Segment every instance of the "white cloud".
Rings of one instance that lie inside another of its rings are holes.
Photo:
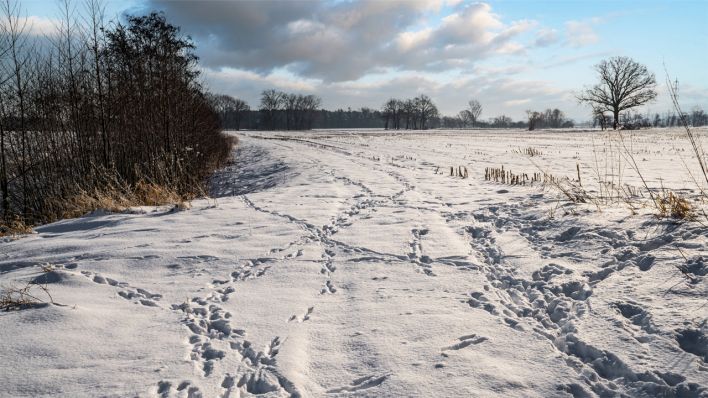
[[[29,16],[27,17],[19,17],[13,19],[13,24],[18,29],[31,36],[40,36],[51,35],[58,32],[61,22],[56,19],[37,16]],[[7,19],[1,22],[4,29],[9,27]]]
[[[505,24],[486,3],[454,5],[452,12],[441,19],[434,18],[447,4],[443,1],[387,1],[365,0],[349,2],[227,2],[223,1],[181,2],[162,0],[152,0],[151,4],[166,11],[168,17],[196,39],[203,66],[216,69],[229,67],[267,74],[278,68],[285,68],[304,77],[321,79],[328,82],[355,80],[382,68],[418,71],[442,71],[471,66],[474,62],[500,54],[509,55],[523,54],[526,45],[512,41],[536,25],[535,21],[523,20]]]
[[[577,47],[581,47],[597,43],[599,39],[593,28],[593,21],[569,21],[565,23],[567,41],[570,46]]]
[[[505,106],[512,107],[520,105],[523,105],[531,102],[531,98],[527,98],[523,99],[518,99],[505,101],[504,104]]]
[[[558,33],[556,29],[548,28],[544,28],[539,30],[534,44],[538,47],[545,47],[553,44],[558,42]]]

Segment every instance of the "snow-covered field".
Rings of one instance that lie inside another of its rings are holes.
[[[559,397],[619,396],[708,397],[708,263],[708,229],[704,222],[680,223],[654,217],[652,208],[631,209],[621,202],[599,206],[569,204],[558,192],[540,185],[510,186],[483,180],[485,166],[531,174],[541,169],[558,177],[576,178],[578,164],[584,186],[591,190],[599,176],[637,187],[642,184],[614,139],[599,132],[433,131],[422,133],[320,131],[316,132],[241,132],[236,163],[214,175],[213,199],[194,201],[189,211],[147,207],[123,214],[100,213],[39,227],[36,234],[0,243],[0,284],[21,286],[30,280],[45,282],[56,304],[0,313],[0,396],[145,396],[236,397],[240,396]],[[677,190],[698,188],[683,163],[699,171],[681,130],[651,130],[624,136],[648,184]],[[450,177],[449,167],[466,166],[470,178]],[[542,153],[532,158],[522,153],[529,146]]]

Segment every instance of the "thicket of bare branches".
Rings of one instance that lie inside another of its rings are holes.
[[[235,98],[231,96],[222,94],[214,94],[208,93],[207,97],[209,101],[218,113],[221,123],[221,127],[225,129],[230,128],[240,130],[247,115],[250,110],[250,106],[243,100]]]
[[[571,120],[567,119],[564,113],[557,108],[555,109],[547,109],[542,112],[528,110],[526,111],[528,119],[528,129],[531,131],[540,128],[571,128],[575,125]]]
[[[473,99],[468,102],[468,108],[460,111],[458,117],[462,122],[464,126],[470,126],[475,127],[476,124],[482,112],[483,108],[479,101]]]
[[[431,98],[423,94],[413,99],[402,100],[396,99],[390,99],[385,103],[381,112],[382,118],[384,119],[385,129],[426,129],[430,127],[430,122],[437,119],[440,116],[438,110]]]
[[[313,95],[305,95],[281,92],[273,89],[262,91],[259,110],[261,117],[258,126],[260,129],[271,130],[281,129],[292,130],[307,130],[312,129],[316,114],[321,105],[321,101],[320,97]]]
[[[81,195],[119,194],[140,185],[150,184],[168,189],[184,197],[198,193],[207,175],[228,157],[231,142],[221,134],[218,118],[199,84],[194,45],[160,14],[128,17],[125,23],[104,21],[100,4],[95,0],[88,0],[79,6],[65,1],[62,13],[62,22],[57,31],[43,38],[30,33],[18,4],[10,0],[0,3],[1,28],[0,41],[0,214],[5,222],[18,218],[30,223],[50,221],[66,214],[66,207]]]

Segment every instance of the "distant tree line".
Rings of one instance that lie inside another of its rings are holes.
[[[677,127],[681,125],[681,116],[672,109],[662,114],[656,113],[653,114],[649,113],[643,114],[636,112],[629,111],[620,114],[619,120],[619,124],[625,128],[639,128],[662,127]],[[685,119],[692,127],[708,126],[708,115],[700,106],[695,106],[690,113],[682,113]],[[595,113],[593,120],[593,127],[599,127],[604,128],[608,127],[611,121],[606,115]]]
[[[321,100],[318,96],[289,93],[271,89],[262,92],[258,110],[251,110],[249,105],[245,101],[226,95],[210,95],[209,99],[213,107],[217,109],[222,127],[226,129],[279,130],[308,130],[313,128],[317,116],[320,112]]]
[[[58,31],[41,40],[31,35],[17,3],[7,0],[0,4],[0,214],[3,223],[18,218],[27,223],[49,221],[66,215],[67,205],[81,195],[95,197],[118,191],[122,194],[143,183],[156,185],[185,196],[194,195],[204,189],[205,178],[228,158],[231,141],[220,132],[218,117],[199,82],[194,45],[160,14],[127,17],[126,23],[105,23],[98,1],[89,0],[84,14],[77,17],[66,2]]]
[[[332,111],[324,109],[318,109],[312,112],[312,119],[307,123],[312,129],[383,128],[384,124],[380,111],[364,107],[356,110],[350,109],[339,109]],[[270,130],[266,112],[250,109],[247,104],[245,109],[238,110],[232,107],[223,108],[223,112],[219,112],[219,117],[222,128],[229,130]],[[278,110],[276,114],[276,130],[284,130],[288,128],[283,110]],[[293,125],[291,130],[296,129]]]
[[[558,109],[548,109],[543,112],[534,111],[528,110],[526,111],[528,119],[528,130],[532,131],[538,128],[548,129],[549,128],[570,128],[574,127],[574,123],[570,120],[566,118],[564,113]]]
[[[417,129],[424,130],[432,127],[431,124],[437,124],[432,122],[437,121],[439,114],[438,110],[431,98],[424,94],[415,98],[406,100],[392,99],[387,101],[382,108],[381,115],[384,120],[384,129]]]

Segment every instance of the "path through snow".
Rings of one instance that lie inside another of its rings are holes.
[[[58,305],[0,314],[0,396],[156,396],[160,397],[317,396],[493,396],[546,397],[633,396],[708,397],[708,333],[705,283],[708,229],[698,224],[661,223],[649,215],[631,215],[624,209],[570,208],[537,187],[507,187],[483,181],[484,168],[506,162],[533,173],[521,155],[513,155],[509,148],[535,144],[548,154],[544,160],[559,173],[574,173],[575,162],[590,161],[586,146],[561,134],[540,133],[534,137],[511,132],[503,145],[494,140],[495,135],[322,132],[297,134],[243,133],[236,162],[214,175],[212,199],[196,201],[189,211],[146,208],[123,214],[95,214],[37,228],[37,234],[0,244],[0,284],[17,284],[42,277]],[[470,179],[451,177],[444,170],[462,165],[470,170]],[[676,266],[690,267],[695,283],[683,282]],[[55,269],[47,275],[41,269],[49,264]]]

